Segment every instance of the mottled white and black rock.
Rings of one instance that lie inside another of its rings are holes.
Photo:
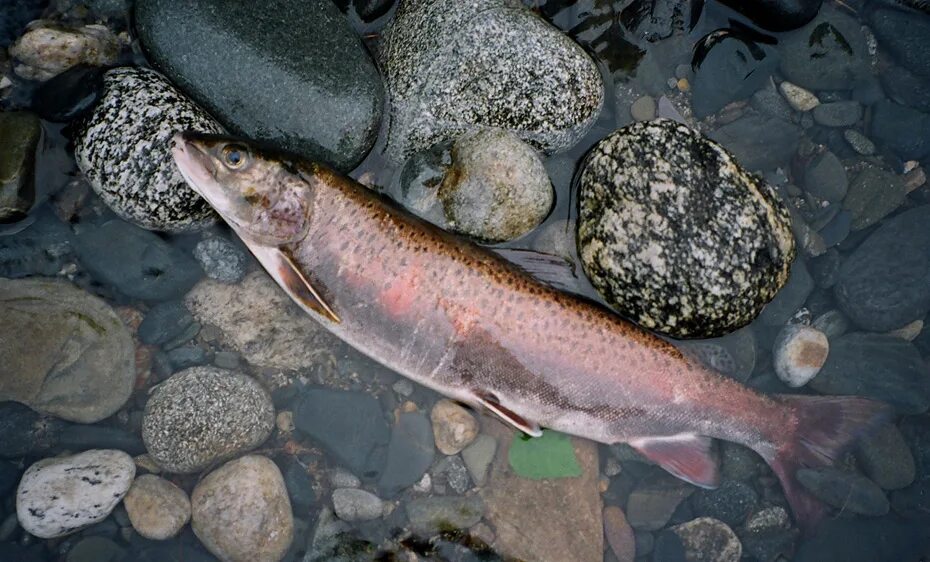
[[[604,89],[597,67],[584,51],[565,35],[525,8],[517,0],[481,0],[466,2],[455,0],[402,0],[383,36],[380,61],[392,105],[386,151],[391,159],[401,161],[412,153],[426,149],[440,141],[449,140],[476,125],[508,129],[535,147],[548,151],[564,150],[581,138],[594,122],[603,103]]]
[[[171,137],[178,131],[193,130],[209,133],[222,133],[222,127],[200,108],[183,96],[163,76],[152,70],[126,67],[110,70],[104,75],[105,91],[95,110],[81,122],[75,141],[75,155],[79,167],[97,193],[122,218],[152,230],[181,231],[196,229],[213,222],[216,218],[211,207],[185,183],[170,154]]]
[[[725,149],[684,125],[664,119],[630,125],[605,138],[590,153],[581,173],[578,233],[579,252],[586,274],[605,300],[634,322],[661,333],[682,338],[711,337],[727,333],[751,322],[787,281],[795,250],[788,212],[773,189],[761,179],[743,170]]]
[[[105,519],[128,491],[135,475],[135,465],[129,454],[116,450],[90,450],[73,456],[44,459],[32,465],[22,477],[16,495],[16,512],[20,523],[27,532],[40,538],[53,538],[63,536]]]
[[[157,388],[147,403],[142,424],[142,435],[149,454],[158,465],[169,472],[184,473],[198,472],[216,461],[225,460],[258,446],[269,436],[274,426],[275,412],[270,396],[257,382],[244,374],[211,367],[193,367],[174,375]]]
[[[135,382],[135,350],[129,331],[111,307],[100,299],[75,287],[66,281],[35,278],[15,280],[0,279],[0,367],[0,400],[13,400],[26,404],[37,411],[81,423],[95,423],[113,414],[124,405],[130,396]]]
[[[260,3],[207,0],[180,2],[173,0],[141,0],[135,3],[135,22],[141,41],[152,61],[186,93],[233,132],[316,161],[322,161],[345,172],[355,167],[372,147],[378,134],[383,104],[383,87],[377,70],[361,41],[331,0],[266,0]]]

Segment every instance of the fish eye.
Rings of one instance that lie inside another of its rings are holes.
[[[247,150],[245,147],[238,145],[228,145],[223,150],[223,157],[225,165],[231,169],[238,169],[244,166],[247,160]]]

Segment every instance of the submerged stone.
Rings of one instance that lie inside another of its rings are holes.
[[[751,322],[787,280],[795,249],[788,212],[773,189],[760,179],[742,169],[722,147],[685,126],[666,119],[624,127],[599,143],[590,153],[581,174],[578,242],[583,269],[602,296],[625,316],[647,328],[675,337],[711,337],[723,335]]]
[[[780,69],[787,79],[803,87],[814,90],[851,89],[868,74],[868,47],[860,22],[838,8],[824,7],[815,18],[803,27],[791,33],[781,41],[780,50],[782,54]]]
[[[27,112],[0,112],[0,223],[16,221],[24,217],[33,205],[35,198],[34,170],[38,143],[41,137],[41,127],[37,116]]]
[[[346,172],[356,166],[373,145],[379,128],[384,92],[377,69],[347,21],[330,0],[271,0],[258,4],[207,0],[189,3],[172,0],[141,0],[135,4],[135,21],[142,43],[153,62],[183,90],[233,132],[316,161],[322,161]]]

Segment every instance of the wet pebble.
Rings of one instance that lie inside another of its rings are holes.
[[[701,119],[722,109],[733,101],[747,98],[763,86],[777,66],[777,57],[774,50],[771,46],[756,42],[753,37],[736,29],[730,28],[722,30],[715,30],[698,40],[692,62],[694,68],[693,87],[691,98],[691,105],[696,119]],[[688,90],[681,88],[682,83],[680,79],[676,86],[683,91]]]
[[[852,228],[856,230],[861,230],[878,222],[899,207],[904,201],[906,194],[906,190],[902,177],[888,171],[873,166],[869,166],[864,169],[852,180],[846,197],[843,202],[843,207],[853,215]]]
[[[643,96],[635,100],[630,107],[630,114],[635,121],[649,121],[656,118],[657,106],[655,99],[650,96]]]
[[[742,481],[724,481],[716,490],[700,490],[690,498],[696,515],[717,519],[729,525],[735,526],[743,523],[751,512],[758,506],[759,496],[751,486]]]
[[[462,450],[462,458],[472,479],[477,485],[481,485],[485,482],[490,465],[493,460],[497,447],[497,442],[495,438],[486,434],[480,434],[469,446]]]
[[[349,522],[364,521],[376,519],[382,517],[383,507],[383,501],[371,492],[356,488],[341,488],[333,491],[332,498],[335,513],[341,520]]]
[[[35,201],[34,170],[38,143],[42,135],[40,122],[36,116],[27,112],[0,112],[0,223],[17,221],[25,217]]]
[[[548,175],[537,153],[512,133],[504,130],[486,129],[467,133],[457,139],[452,147],[452,162],[439,186],[438,193],[449,229],[491,242],[502,242],[520,237],[539,225],[546,217],[553,204],[554,194]]]
[[[816,123],[826,127],[847,127],[855,125],[862,117],[863,110],[861,105],[857,101],[851,100],[839,101],[822,104],[813,109],[812,114]]]
[[[195,534],[213,555],[223,561],[280,560],[290,547],[294,530],[294,521],[288,495],[280,471],[272,461],[262,456],[249,455],[226,463],[203,478],[194,489],[191,495],[192,514],[191,525]]]
[[[210,353],[198,345],[181,346],[171,350],[167,353],[167,357],[174,371],[178,371],[196,366],[204,365],[210,363],[211,359]]]
[[[435,496],[418,498],[409,501],[405,507],[410,526],[415,532],[427,534],[435,533],[441,530],[456,529],[467,529],[480,521],[484,513],[484,504],[480,497]]]
[[[787,79],[800,86],[812,90],[838,90],[849,89],[868,72],[868,47],[860,22],[841,9],[831,6],[825,6],[814,19],[803,27],[790,33],[780,42],[781,60],[780,69]]]
[[[853,129],[848,129],[844,131],[844,138],[853,150],[859,154],[867,156],[875,153],[876,148],[873,142],[861,133]]]
[[[583,268],[598,292],[624,315],[644,327],[675,337],[712,337],[727,333],[750,322],[786,281],[795,250],[788,212],[772,188],[740,167],[723,148],[689,128],[668,120],[658,120],[624,127],[600,142],[590,153],[581,174],[578,243]],[[690,280],[686,292],[678,281],[685,276]],[[713,219],[696,221],[697,216]]]
[[[723,522],[709,517],[702,517],[670,528],[678,536],[684,549],[685,559],[690,560],[699,560],[709,562],[738,562],[742,554],[742,545],[733,530]]]
[[[435,490],[440,488],[438,487],[448,485],[455,493],[464,494],[470,487],[470,482],[467,469],[461,458],[456,455],[442,458],[432,470],[432,478]]]
[[[116,63],[120,49],[119,39],[105,26],[97,24],[74,28],[43,20],[37,20],[30,24],[27,32],[10,47],[10,54],[16,62],[14,72],[22,78],[41,81],[47,80],[79,64],[85,64],[93,66],[107,66]]]
[[[675,342],[674,345],[686,353],[692,354],[703,364],[725,375],[740,381],[746,381],[755,367],[757,356],[757,343],[752,331],[749,327],[744,327],[729,334],[716,338]]]
[[[92,113],[82,121],[75,139],[75,155],[79,167],[94,189],[107,205],[123,218],[147,229],[171,231],[185,231],[201,228],[215,220],[212,208],[186,184],[170,153],[172,138],[177,131],[192,130],[207,133],[220,133],[224,130],[208,114],[188,100],[161,75],[149,69],[124,67],[111,70],[104,75],[104,95]]]
[[[45,452],[58,444],[60,434],[64,427],[64,423],[56,418],[47,417],[18,402],[4,401],[0,403],[0,457],[13,459],[25,456],[30,453],[35,454]]]
[[[842,164],[833,152],[825,151],[809,162],[804,174],[804,184],[807,191],[820,199],[831,202],[840,202],[846,196],[849,184],[846,172]]]
[[[924,77],[930,77],[930,48],[927,43],[927,39],[930,35],[930,22],[925,15],[889,7],[881,7],[869,13],[869,20],[873,32],[878,40],[881,47],[889,52],[895,60],[899,62],[913,72]],[[922,5],[925,12],[928,6],[924,3],[917,3]]]
[[[0,341],[10,342],[0,347],[0,400],[15,400],[26,404],[35,410],[80,423],[95,423],[113,414],[127,402],[135,384],[134,349],[130,333],[114,310],[102,300],[77,288],[66,281],[33,278],[16,280],[0,279]]]
[[[121,220],[111,220],[97,227],[89,226],[81,230],[76,237],[76,250],[80,262],[94,278],[131,298],[149,301],[159,301],[177,298],[189,290],[202,275],[199,265],[187,254],[158,236]]]
[[[883,100],[873,105],[872,110],[871,127],[868,134],[876,143],[889,149],[904,160],[920,159],[930,154],[930,114],[887,100]]]
[[[92,536],[80,540],[69,550],[64,562],[120,562],[126,554],[126,549],[121,546],[109,538],[97,536]]]
[[[122,451],[112,450],[90,450],[75,455],[45,459],[30,466],[21,479],[16,495],[16,511],[21,526],[32,535],[43,538],[53,538],[63,536],[82,528],[104,520],[122,499],[132,483],[136,470],[131,457]]]
[[[483,126],[510,130],[540,150],[557,151],[568,148],[584,135],[593,123],[603,103],[604,94],[602,80],[595,64],[581,48],[558,30],[520,6],[500,0],[483,0],[477,3],[462,3],[455,0],[442,0],[438,3],[421,0],[410,0],[402,4],[382,35],[380,63],[391,102],[390,125],[386,151],[392,159],[399,161],[442,140],[450,140],[472,127]]]
[[[448,399],[442,399],[437,402],[431,411],[430,416],[436,448],[445,455],[455,455],[474,441],[478,431],[477,419],[463,407]]]
[[[143,537],[153,540],[164,540],[176,536],[191,517],[191,505],[187,494],[173,483],[155,475],[147,474],[136,478],[123,501],[133,528]]]
[[[207,276],[215,280],[229,284],[238,283],[244,278],[249,261],[245,253],[225,237],[217,236],[211,236],[199,242],[194,249],[194,256],[200,264]]]
[[[804,304],[815,288],[813,279],[810,274],[805,261],[799,256],[793,263],[788,281],[765,308],[760,316],[762,323],[771,326],[781,326],[790,320]]]
[[[320,445],[340,463],[357,476],[371,478],[380,475],[385,463],[386,448],[390,437],[390,432],[378,401],[369,394],[311,387],[302,391],[294,409],[294,423],[298,429]]]
[[[309,513],[312,508],[316,504],[315,481],[305,466],[295,459],[289,459],[284,462],[283,475],[285,483],[294,512],[298,517]]]
[[[820,105],[820,100],[811,92],[788,81],[784,81],[779,86],[781,93],[795,111],[807,112],[812,110]]]
[[[618,562],[633,562],[636,556],[638,550],[634,536],[634,532],[627,521],[623,512],[618,506],[608,506],[603,509],[604,531],[607,542],[615,556]]]
[[[694,488],[671,476],[663,473],[654,472],[643,480],[639,482],[628,498],[625,511],[628,521],[633,528],[639,530],[653,531],[663,528],[668,522],[680,503],[694,492]]]
[[[138,329],[138,337],[144,343],[154,345],[163,345],[174,340],[188,329],[194,322],[193,317],[183,303],[178,301],[164,301],[155,305],[147,311]]]
[[[885,490],[894,490],[906,487],[914,481],[916,474],[916,470],[914,458],[900,431],[892,424],[888,423],[883,425],[870,434],[864,436],[857,441],[856,458],[864,473],[873,481]]]
[[[846,472],[834,467],[825,467],[816,469],[804,468],[797,471],[796,476],[799,482],[815,496],[829,505],[841,510],[864,515],[879,516],[888,513],[889,507],[889,502],[885,494],[877,485],[867,478],[858,474]]]
[[[801,133],[800,129],[794,124],[777,117],[766,117],[759,115],[749,115],[722,126],[709,134],[711,139],[721,144],[734,155],[737,163],[747,170],[752,171],[765,170],[781,166],[796,152]],[[765,136],[757,134],[761,130],[767,131]]]
[[[217,461],[224,460],[258,446],[270,435],[274,427],[275,411],[269,395],[257,382],[244,374],[211,367],[194,367],[176,374],[157,387],[146,405],[143,421],[142,434],[149,454],[164,469],[171,472],[186,473],[197,472]]]
[[[419,480],[431,465],[435,455],[434,439],[430,423],[426,416],[418,412],[410,412],[400,414],[391,432],[384,469],[377,486],[383,495],[389,498],[394,496],[404,489],[411,486]]]
[[[829,342],[826,335],[815,328],[799,324],[792,324],[785,327],[777,337],[774,346],[774,366],[777,376],[790,387],[797,388],[805,385],[820,371],[827,359],[829,351]]]

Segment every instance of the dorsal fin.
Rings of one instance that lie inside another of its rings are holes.
[[[490,392],[476,389],[473,393],[477,402],[490,411],[494,413],[505,422],[524,433],[533,437],[541,437],[542,431],[537,423],[529,421],[515,413],[501,404],[497,396]]]
[[[679,434],[674,436],[634,439],[628,443],[642,454],[675,476],[699,487],[712,489],[718,487],[720,483],[720,478],[717,460],[714,456],[711,448],[712,440],[708,437],[692,434]]]

